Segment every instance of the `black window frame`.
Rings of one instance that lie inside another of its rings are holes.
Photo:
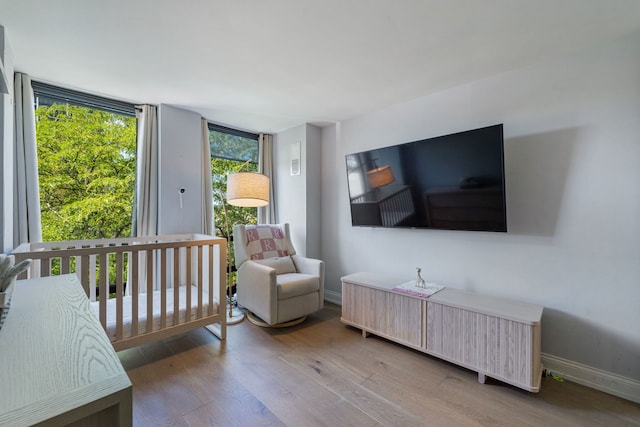
[[[208,122],[208,131],[214,131],[253,140],[255,140],[256,146],[256,151],[259,156],[259,134],[241,130],[228,127],[214,123]],[[227,160],[236,161],[242,163],[246,162],[246,159],[242,159],[223,156],[216,155],[212,152],[210,156],[214,157]],[[253,163],[257,164],[260,159],[254,159]]]
[[[42,98],[53,103],[66,103],[123,115],[136,117],[136,109],[135,104],[110,98],[104,97],[62,87],[53,85],[35,80],[31,81],[35,99],[37,101]]]

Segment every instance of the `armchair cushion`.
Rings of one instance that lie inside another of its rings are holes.
[[[296,273],[278,275],[276,279],[277,281],[277,299],[280,300],[308,294],[319,290],[320,285],[318,276]]]
[[[259,259],[253,260],[258,263],[275,269],[277,275],[289,273],[297,273],[296,268],[292,259],[288,256],[281,257],[276,257],[263,259]]]

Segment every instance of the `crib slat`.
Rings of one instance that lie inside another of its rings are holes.
[[[197,285],[198,293],[198,302],[197,317],[202,319],[203,315],[203,267],[202,269],[203,263],[203,247],[200,245],[197,246],[198,254],[197,260],[198,266],[198,281]]]
[[[160,289],[161,305],[160,324],[160,328],[162,329],[166,328],[167,323],[166,320],[166,312],[167,300],[166,296],[167,286],[167,278],[166,274],[167,264],[167,248],[162,248],[160,252],[161,256],[161,278]]]
[[[149,333],[153,331],[153,271],[156,264],[153,250],[146,250],[147,258],[146,263],[147,267],[146,288],[147,309],[146,312],[147,322],[146,329],[146,333]]]
[[[105,330],[107,330],[107,315],[106,311],[107,307],[107,299],[109,290],[108,277],[108,267],[107,254],[102,252],[99,256],[100,277],[99,282],[100,291],[99,294],[99,316],[100,322]]]
[[[208,306],[207,315],[213,315],[213,306],[214,290],[213,286],[214,282],[214,269],[213,256],[214,246],[209,244],[208,249],[208,253],[209,257],[208,262]]]
[[[93,293],[93,298],[92,298],[89,280],[89,256],[84,255],[80,257],[80,280],[83,287],[88,298],[90,298],[90,302],[95,300],[95,287]]]
[[[93,254],[89,256],[89,265],[90,271],[89,270],[90,301],[97,301],[96,290],[97,284],[96,261],[97,257]]]
[[[40,263],[41,263],[40,267],[40,271],[41,277],[46,277],[50,276],[50,268],[51,258],[47,258],[49,259],[41,259]]]
[[[123,336],[123,299],[124,295],[123,288],[123,259],[124,253],[119,251],[116,254],[116,340],[122,340]]]
[[[74,269],[73,267],[73,272],[75,273],[79,280],[80,280],[81,276],[82,267],[81,264],[81,257],[79,256],[74,256],[70,258],[73,260]],[[81,286],[83,285],[80,281]]]
[[[61,257],[61,274],[69,274],[70,272],[70,257],[66,256],[62,256],[64,257]]]
[[[193,267],[192,262],[192,247],[187,246],[186,251],[186,290],[186,303],[185,318],[185,322],[191,321],[191,295],[192,275],[192,271]]]
[[[132,269],[131,276],[132,317],[132,329],[131,336],[137,336],[138,332],[138,314],[139,292],[139,260],[140,252],[136,250],[131,252]]]
[[[219,281],[221,293],[219,296],[219,301],[220,307],[219,312],[222,312],[225,317],[225,323],[226,321],[226,304],[225,302],[228,291],[226,288],[227,253],[228,249],[227,246],[227,242],[223,243],[225,244],[220,244],[220,253],[218,269],[219,275]]]
[[[172,285],[173,289],[174,300],[173,321],[173,325],[179,325],[179,311],[180,277],[180,270],[181,248],[175,248],[173,254],[174,264]]]

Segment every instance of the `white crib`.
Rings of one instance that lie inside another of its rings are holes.
[[[183,234],[127,238],[37,243],[22,244],[12,252],[18,262],[29,257],[34,260],[32,267],[19,278],[36,277],[76,273],[103,327],[117,351],[205,326],[221,339],[226,338],[225,285],[227,240],[218,237],[196,234]]]

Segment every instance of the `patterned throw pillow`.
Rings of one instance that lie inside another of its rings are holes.
[[[289,255],[284,233],[280,227],[272,225],[246,225],[247,243],[247,252],[252,260],[280,257],[285,257]]]

